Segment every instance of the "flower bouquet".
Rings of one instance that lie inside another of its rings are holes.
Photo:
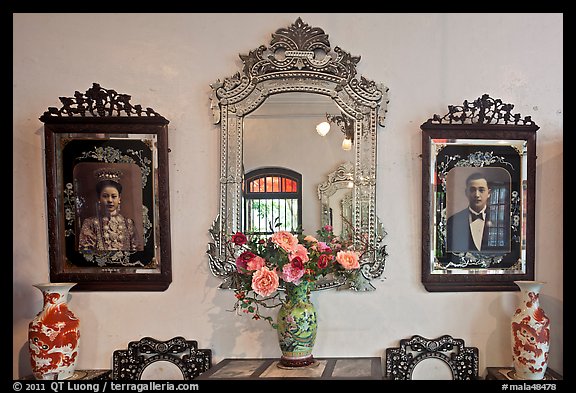
[[[334,235],[330,226],[326,226],[317,232],[317,237],[298,235],[285,231],[277,231],[267,238],[255,237],[248,238],[244,233],[238,232],[231,237],[229,244],[235,257],[236,271],[232,273],[232,285],[236,299],[234,309],[239,313],[251,314],[253,319],[268,321],[277,331],[282,356],[277,366],[290,368],[310,366],[316,364],[312,354],[317,328],[316,312],[314,306],[310,301],[310,292],[321,278],[329,276],[336,278],[346,275],[350,277],[360,273],[360,254],[353,249],[352,241],[346,242]],[[261,311],[280,306],[276,320]]]
[[[345,241],[333,234],[332,227],[328,225],[317,231],[317,236],[295,235],[286,231],[276,231],[269,238],[249,237],[240,232],[232,235],[229,244],[235,257],[236,270],[233,274],[233,284],[236,300],[234,310],[251,315],[256,320],[267,320],[275,328],[277,327],[272,317],[263,314],[262,309],[278,307],[285,302],[288,295],[294,287],[305,286],[308,293],[320,279],[329,276],[335,277],[346,275],[351,276],[359,273],[360,253],[354,250],[351,241]]]

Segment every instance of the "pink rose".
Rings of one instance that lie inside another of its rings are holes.
[[[256,294],[266,297],[274,293],[277,289],[279,285],[279,278],[276,272],[276,269],[270,270],[265,266],[253,273],[252,282],[252,288]]]
[[[284,281],[293,283],[297,285],[299,284],[300,280],[304,274],[305,270],[303,267],[298,267],[298,264],[288,263],[283,266],[282,273],[282,278]]]
[[[298,238],[291,233],[287,231],[279,231],[274,233],[271,237],[271,241],[288,252],[292,251],[298,243]]]
[[[330,253],[331,252],[331,248],[324,242],[318,242],[318,251],[321,252],[326,252]]]
[[[263,267],[265,266],[265,261],[266,260],[259,256],[255,256],[254,258],[250,259],[247,263],[247,269],[250,270],[258,270]]]
[[[338,251],[336,258],[337,262],[341,264],[346,270],[350,270],[359,268],[359,259],[358,254],[354,251]]]

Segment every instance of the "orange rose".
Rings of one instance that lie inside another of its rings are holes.
[[[271,241],[288,252],[293,251],[298,243],[298,238],[290,232],[286,231],[279,231],[274,233],[271,237]]]
[[[270,270],[264,265],[262,268],[258,270],[253,274],[252,281],[252,290],[259,295],[264,296],[269,296],[274,293],[277,289],[279,285],[279,278],[276,272],[276,269]]]
[[[336,258],[337,262],[341,264],[346,270],[350,270],[359,268],[359,258],[357,253],[353,251],[338,251]]]
[[[300,244],[296,244],[292,251],[290,252],[289,256],[289,260],[291,261],[295,258],[300,258],[300,260],[304,263],[308,261],[309,261],[309,256],[308,251],[304,246]]]
[[[310,235],[307,235],[304,239],[304,241],[307,241],[312,243],[316,243],[319,241],[316,238]]]
[[[247,264],[247,270],[257,270],[263,267],[264,266],[266,261],[262,257],[256,256],[255,257],[248,261]]]

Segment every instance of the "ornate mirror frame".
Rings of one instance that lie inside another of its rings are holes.
[[[455,338],[449,335],[444,335],[435,339],[428,339],[418,335],[413,335],[410,339],[400,339],[400,346],[395,348],[387,348],[385,354],[386,364],[385,371],[387,379],[396,380],[409,380],[413,379],[413,371],[420,362],[430,359],[437,359],[445,363],[449,367],[453,380],[471,380],[478,379],[479,373],[479,350],[475,347],[467,347],[463,339]]]
[[[113,361],[112,378],[115,380],[141,380],[146,368],[152,366],[159,362],[169,362],[176,366],[181,372],[184,380],[190,380],[194,379],[212,367],[212,349],[199,349],[197,340],[186,340],[184,337],[178,336],[165,341],[161,341],[150,337],[145,337],[137,341],[131,341],[126,349],[119,349],[114,351],[113,356]]]
[[[241,56],[244,66],[241,72],[212,84],[211,104],[214,124],[220,124],[221,161],[220,166],[220,200],[219,213],[210,230],[212,240],[207,251],[211,273],[225,281],[219,287],[231,288],[230,273],[236,269],[234,258],[227,249],[226,242],[230,235],[242,229],[243,135],[243,118],[261,105],[269,96],[290,92],[303,92],[323,95],[331,98],[344,113],[354,120],[354,187],[352,209],[354,245],[367,244],[370,248],[361,256],[362,273],[356,283],[328,280],[317,286],[317,290],[337,287],[358,290],[375,290],[370,281],[380,276],[384,269],[386,251],[382,241],[384,234],[379,228],[376,212],[376,176],[377,128],[384,125],[388,88],[362,77],[357,78],[356,66],[360,60],[360,56],[354,56],[338,47],[332,49],[327,35],[321,28],[311,27],[298,18],[290,27],[277,29],[268,47],[263,45]]]

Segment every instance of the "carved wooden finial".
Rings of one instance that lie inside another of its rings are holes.
[[[458,106],[448,105],[448,113],[443,116],[435,114],[432,118],[428,120],[428,123],[443,124],[465,123],[476,124],[535,125],[530,116],[522,118],[520,114],[512,114],[513,104],[503,103],[501,99],[497,99],[491,98],[487,93],[472,101],[465,100],[462,105]]]
[[[161,115],[156,112],[151,108],[143,109],[141,105],[133,105],[130,103],[131,95],[118,93],[114,90],[102,88],[99,83],[93,83],[92,87],[88,89],[85,93],[75,92],[73,97],[59,97],[62,104],[62,108],[49,107],[39,119],[43,122],[54,118],[73,117],[95,117],[99,118],[110,117],[128,117],[132,116],[145,117],[154,117],[164,119]]]

